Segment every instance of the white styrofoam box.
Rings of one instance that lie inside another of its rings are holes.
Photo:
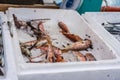
[[[1,22],[0,22],[2,29],[2,37],[3,41],[4,53],[5,66],[4,71],[5,73],[3,77],[0,76],[0,80],[18,80],[17,73],[16,72],[16,68],[14,59],[13,55],[14,57],[13,50],[11,42],[11,39],[8,27],[7,23],[7,19],[6,15],[2,12],[0,12],[0,14]]]
[[[12,23],[13,37],[12,39],[14,47],[14,52],[17,68],[18,73],[19,77],[20,80],[32,80],[34,79],[39,80],[39,79],[43,80],[50,79],[56,80],[58,76],[58,80],[64,79],[65,80],[73,80],[74,77],[76,77],[76,80],[80,80],[78,79],[81,78],[82,75],[88,74],[89,70],[91,72],[89,73],[95,74],[92,72],[97,71],[96,74],[98,75],[103,73],[105,72],[97,72],[101,70],[106,70],[119,69],[118,65],[119,67],[120,65],[119,56],[117,55],[119,50],[116,51],[115,48],[111,47],[112,46],[108,44],[111,43],[115,43],[113,46],[117,43],[112,41],[113,38],[111,36],[111,35],[106,33],[103,28],[95,27],[89,25],[76,11],[70,10],[66,10],[48,9],[39,9],[17,8],[9,8],[8,13],[8,18],[11,23]],[[16,31],[16,29],[14,23],[12,14],[14,14],[16,15],[18,19],[22,20],[39,19],[45,18],[49,18],[52,20],[59,21],[63,21],[66,25],[67,23],[69,30],[70,28],[71,33],[77,34],[83,38],[83,39],[88,38],[86,35],[86,34],[90,36],[90,40],[92,40],[93,46],[93,50],[91,50],[92,54],[96,57],[97,61],[93,61],[89,62],[90,61],[84,62],[74,62],[56,63],[40,63],[42,64],[34,63],[26,63],[23,58],[19,45],[18,37],[19,39],[19,37]],[[82,76],[82,79],[87,80],[91,77],[93,80],[95,80],[95,78],[93,79],[92,77],[94,76],[89,76],[88,78],[84,77],[84,79]],[[108,40],[104,37],[110,37],[111,39],[112,40]],[[75,76],[72,78],[71,74]],[[80,75],[77,74],[81,73],[80,74]],[[120,78],[119,75],[118,77]],[[99,51],[98,49],[99,47]],[[85,73],[82,73],[83,72]]]
[[[120,45],[119,47],[120,43],[118,38],[117,40],[117,36],[114,36],[109,33],[101,24],[104,23],[109,22],[113,22],[114,24],[114,22],[118,23],[120,21],[119,16],[120,16],[120,12],[87,12],[81,16],[84,17],[84,18],[87,22],[93,26],[95,26],[95,28],[99,29],[103,29],[105,33],[105,34],[101,36],[104,37],[105,41],[109,40],[109,42],[108,42],[110,46],[114,48],[114,49],[117,53],[120,57],[120,55],[119,51],[120,53],[119,49]],[[103,34],[100,30],[99,34]],[[105,37],[108,35],[111,35],[109,37]]]

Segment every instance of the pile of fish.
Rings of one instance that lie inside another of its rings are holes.
[[[3,45],[2,38],[2,34],[1,25],[0,28],[0,76],[4,74],[3,70],[4,71],[3,69],[4,65],[4,58],[3,60],[4,56]]]
[[[107,22],[100,24],[105,27],[105,29],[109,32],[119,41],[120,41],[120,23],[118,22]]]
[[[87,50],[88,49],[92,49],[92,41],[88,39],[83,39],[78,35],[71,33],[66,24],[63,22],[62,21],[58,22],[56,28],[60,30],[54,34],[58,34],[57,33],[61,35],[60,37],[56,36],[56,37],[61,38],[63,37],[63,41],[66,40],[67,40],[71,43],[66,43],[66,45],[62,45],[62,48],[57,46],[53,44],[55,39],[52,39],[52,37],[53,35],[51,37],[50,31],[46,30],[49,28],[46,29],[46,26],[43,25],[52,19],[39,19],[29,20],[25,21],[21,20],[18,19],[15,14],[13,14],[14,22],[18,33],[19,31],[22,36],[22,32],[23,33],[26,33],[24,35],[28,34],[30,38],[26,37],[28,41],[22,42],[20,39],[19,42],[21,50],[22,53],[27,63],[48,63],[65,62],[82,61],[96,61],[96,58],[91,54],[93,53],[88,52],[84,54],[83,55],[81,51]],[[63,43],[58,41],[56,44],[61,44]],[[31,40],[31,38],[34,38],[34,40]],[[55,29],[54,31],[56,31]],[[71,59],[72,58],[74,59]]]

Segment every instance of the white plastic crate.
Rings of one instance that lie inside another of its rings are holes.
[[[60,79],[67,80],[73,80],[73,79],[77,80],[82,79],[86,80],[90,79],[94,80],[98,80],[98,78],[101,80],[101,78],[107,80],[112,80],[114,79],[119,80],[120,77],[117,74],[119,73],[120,65],[120,59],[118,55],[120,51],[118,48],[120,48],[120,43],[116,42],[116,40],[108,33],[102,28],[98,26],[92,26],[85,21],[77,12],[70,10],[65,10],[47,9],[37,9],[19,8],[9,8],[7,16],[8,16],[8,20],[12,23],[12,28],[13,36],[12,40],[14,47],[13,46],[14,52],[14,58],[16,62],[16,65],[18,77],[21,80],[34,80],[32,79],[39,80],[45,80],[49,79],[56,80],[62,80]],[[56,63],[32,63],[26,63],[24,59],[23,58],[19,45],[18,37],[19,39],[19,37],[16,31],[16,30],[13,19],[12,14],[14,14],[19,18],[17,19],[25,20],[34,19],[45,18],[49,18],[56,21],[62,21],[67,24],[69,28],[72,33],[77,34],[83,38],[88,38],[86,35],[92,36],[88,39],[92,40],[93,46],[93,50],[91,50],[92,54],[96,57],[97,61],[93,61],[89,62],[90,61],[84,62],[74,62]],[[98,49],[99,47],[99,51]]]

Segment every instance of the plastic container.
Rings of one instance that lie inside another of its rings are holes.
[[[81,14],[85,13],[86,12],[99,12],[101,9],[102,0],[94,0],[96,1],[92,0],[84,0],[82,6],[80,6],[82,7],[78,6],[77,11]]]
[[[9,8],[7,16],[8,16],[8,20],[12,23],[12,30],[13,36],[12,40],[14,47],[13,46],[14,52],[14,58],[16,63],[17,71],[18,76],[19,80],[34,80],[32,79],[39,80],[39,79],[44,80],[50,79],[53,80],[73,80],[73,78],[76,80],[82,79],[85,80],[91,79],[94,80],[101,80],[101,78],[102,76],[102,79],[111,80],[112,80],[115,78],[117,80],[119,80],[120,77],[117,74],[119,73],[120,67],[119,68],[120,63],[120,59],[118,55],[120,51],[118,48],[119,48],[120,43],[116,44],[114,41],[113,37],[104,30],[105,29],[98,26],[92,26],[85,21],[76,11],[70,10],[65,10],[47,9],[37,9],[19,8]],[[85,62],[74,62],[56,63],[40,63],[42,64],[36,63],[26,63],[22,55],[20,48],[18,39],[19,37],[16,30],[13,19],[12,14],[15,14],[19,19],[23,20],[27,20],[43,18],[49,18],[56,21],[62,21],[67,24],[69,28],[72,33],[77,34],[83,38],[90,38],[88,39],[92,40],[93,46],[92,54],[96,57],[97,61]],[[111,47],[110,43],[114,43],[113,44]],[[89,37],[85,35],[89,35],[91,37]],[[113,42],[112,40],[113,38]]]
[[[86,12],[99,12],[101,9],[102,0],[64,0],[61,6],[61,8],[66,9],[73,9],[78,11],[78,13],[82,14]]]

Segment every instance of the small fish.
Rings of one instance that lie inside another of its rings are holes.
[[[66,51],[71,50],[76,51],[85,50],[91,47],[92,43],[91,40],[86,39],[83,41],[78,41],[70,45],[63,49],[63,51]]]
[[[96,61],[96,58],[90,53],[86,53],[86,55],[85,55],[87,60],[90,61]]]
[[[15,25],[19,30],[21,27],[22,26],[27,27],[28,26],[26,22],[24,21],[22,21],[18,20],[16,16],[15,15],[14,13],[13,16],[13,17]]]
[[[48,52],[46,57],[48,62],[54,63],[53,62],[55,61],[54,57],[55,59],[54,54],[54,53],[51,45],[48,45]]]
[[[62,32],[64,36],[65,36],[69,39],[74,42],[80,41],[84,40],[77,35],[69,33]]]
[[[83,61],[87,61],[86,57],[81,53],[78,51],[74,51],[73,53],[77,55],[78,60]]]
[[[23,42],[25,43],[20,43],[21,46],[24,46],[29,47],[34,45],[37,41],[38,40],[32,40],[34,41]]]
[[[31,53],[29,49],[25,47],[21,46],[20,45],[22,53],[22,54],[26,56],[27,57],[31,57]]]

